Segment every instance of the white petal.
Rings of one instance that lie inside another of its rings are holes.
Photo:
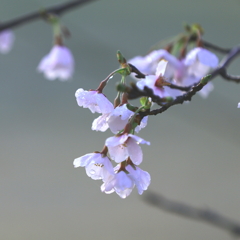
[[[129,137],[133,138],[137,143],[150,145],[150,142],[146,141],[138,136],[131,134],[129,134]]]
[[[107,146],[112,146],[112,147],[123,144],[128,139],[129,135],[127,134],[123,134],[119,136],[116,136],[110,137],[106,139],[105,144]]]
[[[108,113],[112,112],[114,108],[112,103],[101,93],[97,93],[95,97],[96,97],[96,104],[99,106],[101,113]]]
[[[92,130],[105,132],[109,127],[107,122],[106,119],[108,118],[109,114],[104,114],[100,116],[93,121],[92,126]]]
[[[130,138],[129,138],[127,142],[127,146],[128,152],[130,158],[134,164],[138,165],[142,162],[143,156],[143,154],[141,148],[136,142],[134,139]]]
[[[126,168],[126,170],[130,173],[130,177],[133,178],[134,182],[136,185],[139,194],[142,194],[144,190],[148,190],[147,189],[150,184],[151,178],[149,173],[145,171],[136,166],[135,168],[137,169],[133,169],[133,167],[129,165]]]
[[[137,132],[138,133],[141,129],[146,127],[147,126],[148,116],[145,116],[141,121],[140,125],[139,125],[135,128],[135,132]]]
[[[99,153],[97,153],[94,158],[92,158],[90,163],[86,166],[86,174],[94,180],[104,179],[109,177],[109,175],[114,175],[114,172],[112,164],[109,158],[107,157],[101,157],[103,156]]]
[[[202,64],[210,67],[213,68],[217,67],[219,61],[218,60],[217,56],[213,53],[209,51],[206,49],[200,49],[202,50],[198,52],[198,58],[199,60]]]
[[[84,166],[88,165],[91,160],[91,159],[95,153],[91,153],[87,154],[74,160],[73,164],[75,168],[82,166],[80,167],[86,167]]]
[[[11,30],[5,30],[0,32],[0,52],[4,54],[8,53],[12,48],[13,43],[15,38],[15,36]]]
[[[118,145],[113,147],[111,146],[108,147],[109,154],[112,160],[113,160],[118,163],[119,163],[127,159],[128,155],[129,156],[127,147],[123,145]]]

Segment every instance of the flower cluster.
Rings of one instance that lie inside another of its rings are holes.
[[[108,194],[115,192],[122,198],[126,198],[132,191],[135,185],[140,195],[148,188],[151,179],[149,173],[139,168],[139,164],[143,161],[143,155],[140,144],[150,145],[151,144],[135,134],[147,125],[148,117],[156,112],[151,111],[152,106],[152,102],[157,102],[163,109],[165,104],[173,102],[175,98],[182,99],[180,96],[189,91],[189,96],[194,93],[199,92],[205,98],[214,87],[207,79],[209,71],[218,66],[218,59],[216,55],[201,46],[201,29],[197,26],[193,26],[191,34],[180,38],[175,46],[181,46],[178,50],[180,54],[178,58],[171,53],[171,49],[158,49],[151,51],[148,55],[135,57],[127,62],[118,50],[117,57],[121,67],[109,74],[107,78],[100,83],[99,87],[95,90],[86,91],[81,88],[76,91],[75,95],[78,105],[84,108],[89,108],[92,113],[97,113],[101,114],[92,122],[92,130],[104,132],[108,129],[115,135],[107,138],[102,151],[96,151],[80,157],[74,160],[74,167],[85,167],[87,175],[95,180],[102,180],[101,191]],[[115,74],[120,74],[122,77],[121,81],[117,88],[118,92],[113,104],[102,92],[108,82]],[[127,101],[140,96],[145,96],[140,99],[141,106],[133,106]],[[126,84],[126,76],[129,75],[138,81],[130,88]],[[196,47],[190,49],[188,45],[192,37],[196,37]],[[170,47],[174,48],[172,42]],[[184,101],[190,100],[186,97]],[[114,161],[117,165],[113,166]]]
[[[133,134],[147,125],[147,116],[141,119],[137,109],[134,111],[129,110],[127,103],[124,103],[124,96],[122,96],[122,102],[118,104],[112,104],[102,92],[103,91],[99,88],[95,90],[86,91],[82,89],[78,89],[75,94],[78,105],[85,108],[89,108],[92,113],[96,112],[101,114],[103,114],[93,121],[92,130],[101,131],[105,131],[109,128],[115,135],[106,139],[102,152],[95,152],[87,154],[74,160],[74,167],[85,167],[88,176],[95,180],[103,180],[101,191],[107,193],[107,194],[115,192],[122,198],[126,198],[132,191],[135,185],[136,185],[139,194],[142,194],[148,187],[150,183],[150,176],[148,172],[144,171],[137,166],[143,161],[143,154],[139,144],[145,144],[149,145],[151,143]],[[117,164],[114,168],[112,162],[116,162]]]
[[[174,98],[183,94],[180,90],[168,88],[162,88],[160,79],[164,79],[178,86],[182,86],[187,87],[199,82],[201,78],[205,76],[210,70],[216,68],[218,65],[218,59],[216,55],[209,51],[201,47],[196,47],[189,52],[184,58],[180,59],[177,58],[164,49],[155,50],[151,52],[147,55],[143,57],[141,56],[137,56],[127,61],[133,65],[146,76],[143,80],[137,82],[137,87],[142,90],[143,90],[145,86],[153,90],[154,95],[158,96],[162,98],[168,96]],[[213,89],[213,85],[210,81],[199,93],[205,99]],[[133,78],[135,76],[132,74]]]

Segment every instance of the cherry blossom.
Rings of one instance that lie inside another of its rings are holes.
[[[196,48],[195,48],[189,52],[183,62],[184,64],[187,68],[187,74],[189,75],[193,75],[199,78],[201,78],[207,74],[210,70],[216,68],[218,65],[218,59],[216,55],[206,49],[198,47]]]
[[[120,171],[114,175],[110,175],[109,178],[104,180],[104,182],[101,187],[101,191],[106,193],[109,194],[114,192],[115,191],[121,198],[125,198],[130,195],[134,187],[135,186],[134,181],[126,172],[122,171]],[[114,170],[115,170],[119,168],[119,165],[114,168]]]
[[[112,159],[116,162],[119,163],[125,160],[129,157],[130,157],[133,163],[137,165],[141,163],[143,158],[143,154],[140,146],[139,145],[140,143],[150,145],[150,142],[146,141],[143,139],[135,135],[131,134],[123,134],[119,136],[108,137],[110,138],[106,139],[105,144],[108,148],[109,154],[111,158]]]
[[[128,122],[128,121],[132,115],[133,117],[134,112],[129,110],[126,105],[127,104],[123,104],[123,105],[117,107],[112,111],[108,117],[107,122],[111,131],[116,134],[117,133],[122,130]]]
[[[117,173],[114,175],[109,175],[108,178],[104,178],[103,182],[104,182],[101,187],[101,191],[104,192],[108,194],[112,193],[115,191],[121,198],[125,198],[130,195],[135,185],[137,186],[138,192],[141,196],[144,190],[147,190],[151,180],[150,174],[136,166],[128,165],[126,167],[126,171],[122,170],[119,171],[120,167],[119,163],[113,170]]]
[[[10,30],[5,30],[1,32],[0,33],[0,52],[4,54],[8,53],[12,48],[12,47],[15,37],[12,31]]]
[[[109,118],[110,113],[105,113],[107,114],[103,114],[94,120],[92,124],[92,128],[91,128],[92,130],[105,132],[109,127],[108,123],[107,122],[108,116]]]
[[[74,160],[73,164],[75,168],[80,167],[85,167],[86,171],[86,174],[90,177],[95,180],[104,179],[109,177],[109,175],[114,175],[113,167],[111,162],[109,158],[107,156],[103,157],[101,153],[90,153],[88,154],[87,154]]]
[[[155,75],[149,75],[144,78],[146,79],[143,79],[137,82],[136,85],[141,91],[143,91],[145,87],[149,88],[153,90],[153,94],[160,97],[161,98],[168,97],[169,95],[164,89],[162,86],[158,86],[157,83],[159,77]]]
[[[141,195],[145,189],[146,191],[148,187],[150,185],[151,179],[150,174],[148,172],[144,171],[140,168],[136,166],[135,165],[133,169],[133,166],[129,165],[127,165],[126,169],[129,173],[129,177],[133,180],[138,190],[138,193]]]
[[[103,114],[112,112],[113,110],[113,105],[103,94],[93,90],[94,91],[86,91],[81,88],[76,91],[75,95],[78,105],[81,106],[85,108],[89,108],[92,113],[96,113],[95,112],[99,113],[103,113]]]
[[[51,49],[50,53],[43,58],[37,67],[38,71],[43,73],[47,79],[52,80],[54,80],[58,78],[59,80],[64,81],[68,80],[72,76],[74,69],[74,60],[73,56],[71,52],[67,47],[58,45],[56,45]]]

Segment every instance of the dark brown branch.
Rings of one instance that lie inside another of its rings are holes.
[[[222,60],[219,65],[211,74],[211,79],[215,78],[216,76],[221,75],[221,73],[225,71],[225,70],[230,64],[240,53],[240,44],[239,46],[233,47],[229,52]]]
[[[95,0],[74,0],[76,1],[72,1],[58,5],[48,8],[31,13],[28,14],[14,19],[7,22],[2,22],[0,25],[0,31],[11,28],[17,27],[23,24],[42,18],[44,14],[53,14],[60,15],[67,11],[68,11],[73,8],[93,1]]]
[[[185,217],[196,220],[208,223],[225,230],[236,236],[240,236],[240,223],[227,218],[211,210],[207,209],[196,208],[180,202],[170,200],[160,195],[155,193],[148,190],[148,192],[143,195],[143,198],[147,203],[152,205],[162,210],[179,215]]]
[[[187,92],[188,91],[193,87],[191,86],[184,87],[176,85],[175,85],[171,83],[169,83],[171,84],[166,86],[169,87],[173,89],[176,89]]]
[[[226,54],[230,52],[231,50],[232,49],[228,49],[222,48],[218,46],[204,40],[202,40],[203,46],[204,47],[205,47],[212,50],[219,52],[223,54]]]
[[[226,80],[231,81],[238,83],[240,83],[240,76],[232,75],[228,74],[225,68],[223,68],[221,72],[220,71],[220,75]]]
[[[145,78],[146,76],[146,75],[142,73],[133,65],[129,63],[127,64],[130,66],[131,70],[132,73],[136,73],[135,77],[138,78]]]
[[[142,97],[151,97],[152,101],[156,103],[161,106],[163,105],[163,104],[166,100],[158,96],[154,95],[152,89],[149,88],[145,86],[143,91],[140,90],[135,84],[131,84],[131,87],[126,87],[122,90],[118,87],[117,88],[118,91],[121,91],[126,92],[128,95],[128,99],[130,100]]]
[[[163,105],[160,109],[153,110],[148,113],[147,115],[156,115],[161,113],[165,111],[169,108],[174,105],[181,104],[186,101],[191,101],[192,96],[193,96],[205,86],[207,84],[204,84],[201,80],[197,85],[193,86],[191,90],[185,94],[182,95],[177,97],[172,101]],[[208,74],[209,78],[211,77]]]

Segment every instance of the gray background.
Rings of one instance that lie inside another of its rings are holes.
[[[48,81],[35,71],[40,60],[50,50],[52,42],[51,28],[43,21],[33,22],[15,29],[16,39],[13,50],[7,55],[0,55],[0,114],[0,142],[1,146],[0,159],[0,239],[8,240],[19,239],[49,240],[82,239],[176,239],[180,240],[193,239],[231,239],[230,235],[222,230],[160,211],[146,204],[135,190],[127,199],[122,200],[115,194],[107,195],[99,191],[100,181],[94,181],[87,177],[83,168],[73,169],[72,162],[75,158],[96,150],[101,150],[105,139],[112,134],[91,132],[91,122],[98,115],[91,114],[89,110],[77,107],[74,92],[81,87],[85,89],[96,88],[100,81],[118,66],[115,55],[118,48],[127,58],[146,53],[151,45],[160,40],[182,32],[182,23],[200,23],[205,29],[205,39],[224,47],[230,47],[239,43],[239,16],[240,2],[236,0],[225,1],[221,0],[204,1],[200,0],[161,0],[144,1],[140,0],[101,0],[71,11],[62,18],[63,22],[71,31],[72,37],[64,42],[72,50],[77,64],[72,82]],[[173,107],[163,114],[150,118],[147,128],[141,131],[140,136],[151,142],[151,146],[143,146],[144,160],[141,167],[150,173],[152,178],[151,189],[164,195],[169,198],[185,202],[198,207],[211,208],[236,220],[240,220],[240,193],[239,128],[240,110],[236,108],[240,98],[240,86],[215,78],[215,90],[206,101],[197,96],[188,104]],[[61,2],[56,0],[0,0],[0,19],[4,21]],[[115,95],[115,83],[121,79],[116,76],[105,90],[105,94],[112,100]],[[230,67],[231,73],[239,74],[239,59]]]

